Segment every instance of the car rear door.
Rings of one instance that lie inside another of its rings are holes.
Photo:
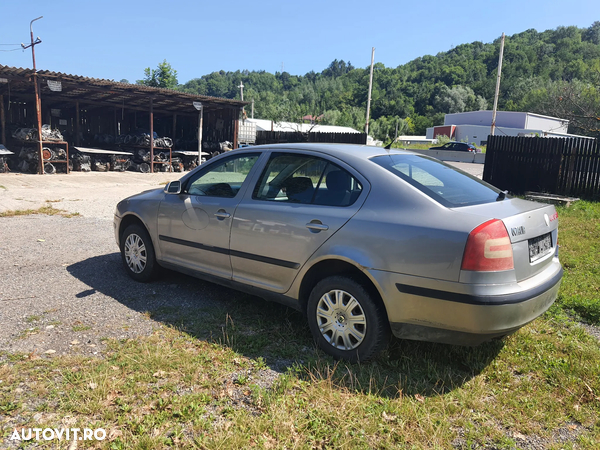
[[[228,157],[208,164],[196,172],[185,182],[181,194],[166,195],[159,208],[158,221],[159,243],[162,261],[224,278],[231,279],[232,273],[229,251],[229,238],[232,221],[236,208],[249,184],[247,179],[261,153],[235,152]]]
[[[254,286],[282,293],[288,290],[299,270],[319,247],[342,227],[360,208],[369,190],[369,184],[362,176],[341,162],[307,152],[272,152],[261,174],[257,174],[253,189],[249,189],[236,209],[230,242],[233,279]]]

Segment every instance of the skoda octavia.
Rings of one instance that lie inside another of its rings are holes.
[[[472,345],[511,334],[546,311],[556,298],[562,275],[557,242],[558,217],[554,206],[509,197],[504,192],[438,160],[406,151],[354,145],[322,144],[278,144],[232,151],[216,157],[163,188],[145,192],[123,200],[117,205],[113,227],[125,269],[135,281],[153,281],[158,265],[283,303],[305,313],[311,331],[319,347],[332,356],[353,361],[368,360],[385,346],[391,333],[399,338],[463,345]]]

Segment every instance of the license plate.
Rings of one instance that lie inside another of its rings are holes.
[[[552,247],[551,234],[550,233],[534,238],[528,240],[529,248],[529,254],[530,262],[534,262],[542,258],[548,254],[552,252]]]

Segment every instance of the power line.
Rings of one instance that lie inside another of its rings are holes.
[[[0,50],[0,52],[11,52],[15,51],[22,50],[22,48],[14,48],[16,49],[6,50]]]

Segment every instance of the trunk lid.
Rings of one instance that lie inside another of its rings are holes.
[[[501,201],[454,209],[463,213],[479,216],[482,223],[491,219],[498,219],[502,220],[506,228],[512,245],[516,280],[521,281],[537,274],[550,264],[557,248],[558,217],[554,205],[545,204],[518,199],[506,199]]]

